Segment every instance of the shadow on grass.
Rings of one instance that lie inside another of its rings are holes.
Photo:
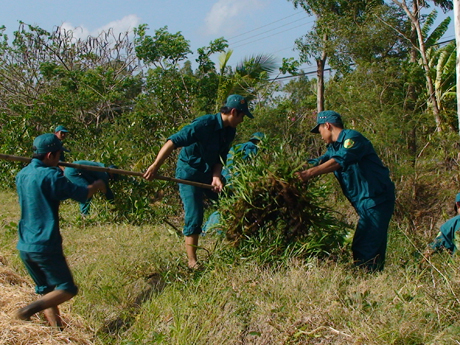
[[[120,333],[130,328],[141,308],[142,304],[148,301],[155,295],[162,292],[166,285],[166,282],[160,273],[153,273],[144,280],[143,278],[136,282],[132,288],[131,300],[124,309],[124,312],[119,315],[116,318],[106,321],[99,331],[100,334],[104,334],[112,336]]]

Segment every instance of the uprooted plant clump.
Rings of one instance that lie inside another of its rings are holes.
[[[235,173],[226,196],[221,199],[219,207],[222,217],[221,226],[225,231],[227,239],[246,256],[265,256],[271,260],[290,256],[303,257],[329,255],[342,249],[347,235],[348,226],[339,220],[336,213],[325,207],[325,199],[330,189],[326,186],[318,186],[314,183],[306,184],[302,183],[294,174],[296,170],[294,162],[281,159],[282,155],[273,148],[268,153],[264,153],[248,162],[242,162],[235,167]]]

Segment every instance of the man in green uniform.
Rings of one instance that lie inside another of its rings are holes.
[[[235,172],[233,171],[236,163],[237,165],[239,160],[245,161],[253,157],[258,153],[259,147],[259,143],[265,138],[265,134],[261,132],[257,132],[252,134],[248,142],[243,143],[232,146],[227,156],[227,160],[225,166],[222,171],[222,176],[224,179],[227,188],[232,188],[231,183],[231,179]],[[220,223],[220,215],[219,211],[216,211],[211,214],[203,227],[203,233],[209,232],[210,230],[217,229]]]
[[[455,254],[460,247],[460,232],[459,234],[460,226],[460,193],[456,194],[455,207],[455,211],[457,215],[446,222],[440,227],[440,231],[435,239],[433,243],[430,244],[430,249],[428,254],[431,254],[431,252],[438,251],[444,249],[448,250],[450,253]]]
[[[82,202],[89,198],[98,190],[105,192],[105,184],[101,179],[86,187],[75,185],[65,178],[61,170],[57,167],[62,149],[62,143],[53,133],[39,135],[34,141],[33,146],[34,154],[31,163],[20,171],[16,177],[17,192],[21,209],[21,218],[18,225],[19,240],[17,246],[22,260],[36,285],[36,292],[43,297],[19,310],[16,315],[18,319],[29,320],[32,315],[43,310],[45,316],[51,326],[62,327],[58,305],[72,298],[78,291],[71,274],[63,253],[62,240],[59,228],[59,207],[60,201],[70,198]]]
[[[226,160],[227,155],[236,132],[236,128],[243,120],[244,116],[253,117],[248,108],[247,102],[241,95],[230,95],[227,99],[225,106],[220,109],[220,113],[201,116],[175,134],[169,137],[159,152],[154,162],[145,172],[144,177],[149,180],[153,179],[161,166],[174,149],[182,147],[178,159],[176,171],[176,178],[209,184],[213,185],[213,191],[179,183],[179,189],[185,212],[185,225],[183,230],[189,267],[196,268],[198,263],[196,253],[199,236],[202,231],[202,227],[204,208],[203,196],[213,199],[217,199],[217,193],[222,191],[223,185],[221,178],[222,167]]]
[[[66,137],[69,132],[67,128],[61,125],[58,125],[55,129],[54,133],[57,138],[62,142],[64,141]],[[60,161],[65,162],[65,158],[64,151],[62,151],[61,154]],[[62,170],[64,169],[62,166]],[[68,151],[70,150],[65,150]]]
[[[371,271],[383,270],[387,243],[387,235],[389,223],[394,210],[395,198],[394,184],[390,179],[388,168],[384,166],[374,149],[370,141],[357,131],[343,128],[341,115],[334,111],[327,110],[317,114],[317,124],[310,132],[319,133],[327,145],[327,152],[322,156],[308,162],[316,165],[311,168],[297,173],[300,179],[306,182],[313,177],[333,171],[340,184],[343,192],[358,213],[359,219],[353,240],[352,249],[355,264]]]
[[[265,134],[261,132],[257,132],[252,134],[248,142],[243,143],[232,146],[227,156],[226,166],[223,168],[222,175],[225,179],[226,184],[230,183],[231,179],[232,171],[236,160],[240,159],[244,161],[256,155],[259,149],[259,143],[265,138]]]
[[[90,185],[97,180],[101,180],[105,183],[106,189],[105,197],[110,203],[114,203],[114,195],[112,191],[109,187],[109,180],[115,180],[118,175],[106,172],[94,171],[70,167],[66,167],[64,174],[72,183],[82,186],[86,186]],[[86,216],[90,213],[90,207],[92,198],[90,198],[84,202],[80,203],[80,209],[81,215]],[[102,163],[84,160],[74,161],[73,164],[93,166],[100,167],[104,167],[106,166]],[[110,165],[109,168],[117,168],[113,165]]]

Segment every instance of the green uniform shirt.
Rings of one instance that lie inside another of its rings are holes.
[[[344,194],[356,209],[368,209],[386,201],[394,200],[394,185],[390,178],[388,168],[384,166],[380,159],[377,155],[370,141],[357,131],[349,129],[343,129],[339,135],[337,141],[328,145],[326,154],[313,161],[317,164],[323,163],[333,158],[341,167],[334,173],[340,184]]]
[[[182,147],[178,159],[176,173],[176,178],[196,181],[209,184],[212,180],[212,170],[215,164],[221,163],[225,164],[228,151],[236,133],[236,129],[231,127],[224,127],[221,115],[222,114],[218,113],[213,115],[205,115],[198,118],[175,134],[169,137],[176,147]]]
[[[232,146],[227,156],[227,161],[225,166],[222,172],[222,175],[228,183],[230,181],[233,168],[235,161],[240,158],[244,161],[257,154],[258,150],[259,149],[257,145],[250,141]]]
[[[433,243],[429,245],[434,249],[444,248],[448,250],[452,253],[456,253],[459,247],[460,243],[460,233],[458,232],[460,229],[460,214],[450,219],[441,226],[440,231]]]
[[[20,251],[46,253],[62,253],[62,238],[59,229],[59,217],[58,213],[60,201],[71,198],[77,201],[83,202],[87,199],[88,189],[85,187],[77,186],[69,181],[58,167],[50,167],[46,165],[41,161],[37,159],[32,159],[31,163],[20,171],[16,177],[16,183],[18,196],[21,209],[21,218],[18,225],[19,239],[17,247]]]
[[[107,191],[105,195],[108,201],[114,200],[114,195],[109,186],[109,173],[105,172],[86,170],[75,168],[70,167],[66,167],[64,171],[64,175],[70,179],[73,183],[85,186],[91,185],[96,181],[100,179],[105,183],[106,189]],[[74,161],[73,164],[87,165],[91,166],[104,167],[106,166],[102,163],[84,160]]]

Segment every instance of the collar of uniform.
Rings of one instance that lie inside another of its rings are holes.
[[[33,166],[38,166],[50,168],[58,168],[58,167],[46,165],[44,162],[36,158],[34,158],[31,160],[31,164],[35,165]]]
[[[216,114],[217,119],[216,126],[215,124],[215,129],[216,131],[220,130],[224,128],[222,117],[223,116],[219,113]]]
[[[332,146],[335,149],[337,149],[343,141],[344,140],[345,132],[347,130],[343,129],[342,130],[339,135],[336,141],[326,145],[326,147]]]
[[[344,141],[345,133],[346,135],[346,130],[344,129],[343,128],[339,135],[336,142],[340,143]]]
[[[47,165],[43,163],[44,162],[36,158],[34,158],[31,160],[31,164],[35,165],[36,166],[42,166],[46,167]]]

